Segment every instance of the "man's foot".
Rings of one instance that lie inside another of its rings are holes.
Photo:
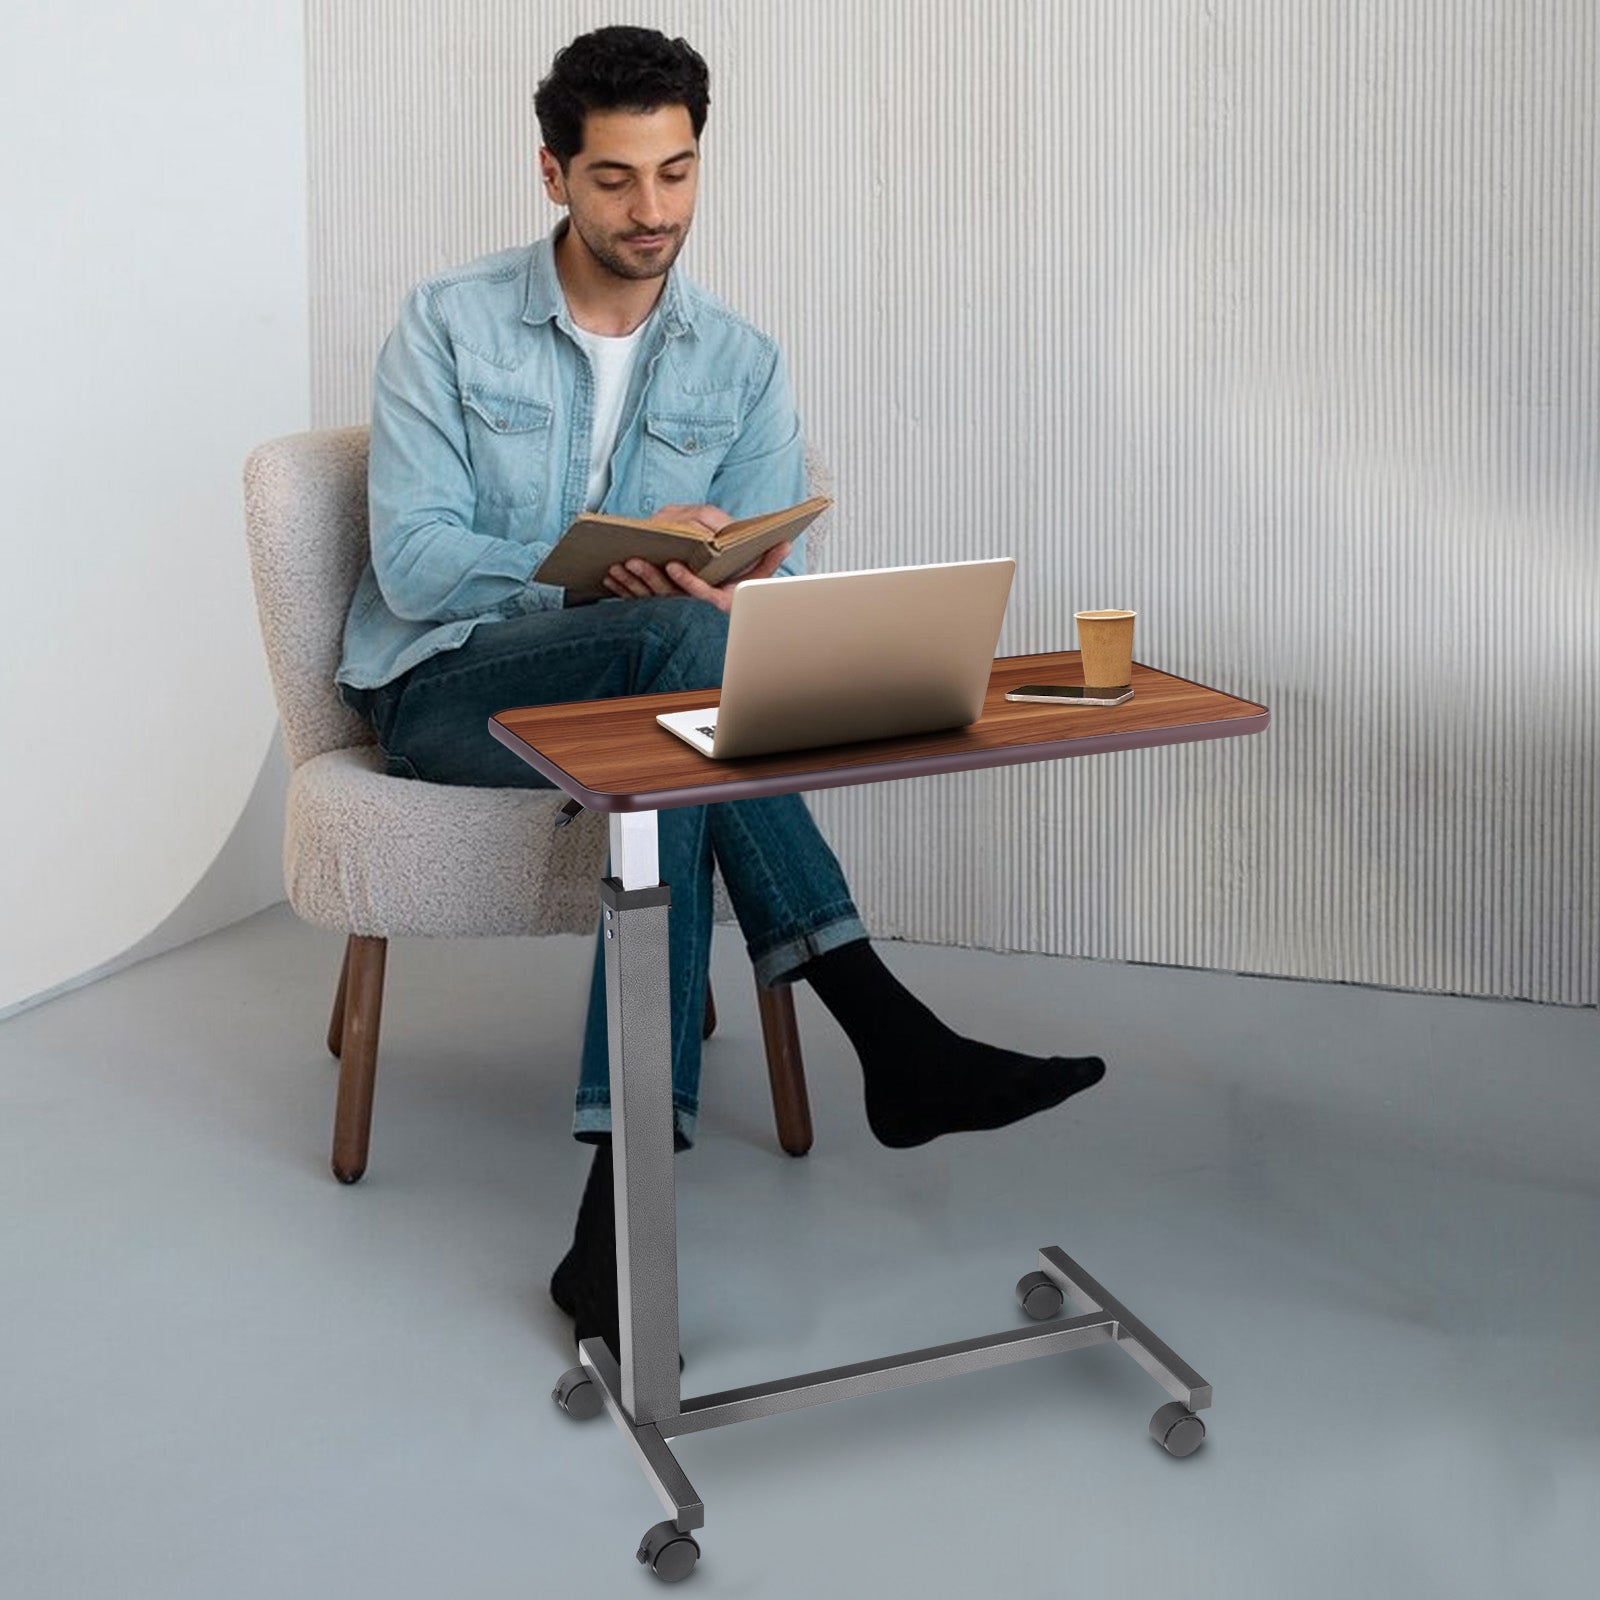
[[[616,1360],[620,1360],[620,1331],[615,1234],[614,1181],[611,1146],[608,1140],[598,1143],[576,1223],[574,1242],[555,1270],[549,1284],[551,1299],[574,1323],[574,1349],[585,1338],[600,1337]],[[681,1352],[678,1365],[684,1370]]]
[[[578,1213],[573,1243],[554,1271],[549,1286],[552,1301],[575,1323],[574,1341],[600,1336],[616,1357],[620,1349],[612,1153],[609,1141],[598,1143]]]
[[[947,1133],[998,1129],[1052,1107],[1099,1082],[1106,1070],[1102,1058],[1033,1058],[950,1034],[947,1041],[926,1055],[909,1062],[898,1054],[878,1061],[864,1071],[866,1108],[870,1128],[882,1144],[894,1148],[915,1147]]]
[[[1102,1058],[1030,1057],[962,1037],[949,1028],[894,977],[868,941],[862,940],[811,960],[801,972],[852,1040],[863,1070],[867,1116],[874,1135],[886,1146],[908,1149],[945,1134],[1000,1128],[1052,1107],[1100,1081],[1106,1069]]]

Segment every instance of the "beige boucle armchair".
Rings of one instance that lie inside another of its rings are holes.
[[[370,727],[340,701],[333,685],[348,605],[367,557],[367,428],[356,427],[297,434],[261,445],[244,468],[247,532],[259,615],[292,773],[288,794],[284,852],[286,890],[291,907],[307,921],[348,935],[327,1042],[341,1062],[331,1168],[342,1183],[357,1182],[366,1168],[387,944],[395,936],[518,935],[594,931],[607,845],[606,818],[588,811],[560,830],[554,825],[565,798],[559,791],[451,786],[390,777]],[[779,1142],[790,1154],[803,1155],[813,1139],[792,999],[787,986],[757,987]],[[705,1033],[716,1020],[708,989]]]

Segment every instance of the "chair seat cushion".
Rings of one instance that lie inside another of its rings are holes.
[[[556,790],[447,786],[388,776],[377,745],[328,751],[302,763],[292,774],[288,793],[284,855],[286,891],[296,913],[321,927],[371,936],[531,935],[557,932],[592,933],[598,916],[598,879],[606,867],[607,829],[604,815],[585,811],[562,829],[554,826],[565,797]]]

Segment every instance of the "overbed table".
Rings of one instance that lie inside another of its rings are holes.
[[[580,1343],[580,1364],[563,1375],[553,1397],[573,1417],[609,1409],[671,1519],[647,1531],[637,1557],[666,1582],[688,1577],[700,1552],[691,1532],[704,1524],[704,1507],[668,1446],[670,1438],[731,1423],[1105,1342],[1116,1342],[1173,1397],[1150,1421],[1151,1435],[1173,1455],[1189,1455],[1205,1437],[1197,1412],[1211,1404],[1211,1387],[1093,1278],[1055,1245],[1038,1250],[1038,1267],[1016,1283],[1016,1298],[1035,1325],[685,1400],[680,1390],[667,943],[669,886],[659,881],[656,814],[660,809],[1251,734],[1268,726],[1267,708],[1136,663],[1133,700],[1114,709],[1005,702],[1004,692],[1026,683],[1082,683],[1078,652],[997,658],[979,720],[964,729],[727,762],[707,759],[656,724],[656,714],[716,703],[716,692],[694,691],[512,709],[491,718],[489,732],[580,804],[609,814],[611,875],[601,881],[612,1098],[621,1348],[618,1362],[599,1338]],[[1057,1321],[1067,1295],[1088,1310]]]

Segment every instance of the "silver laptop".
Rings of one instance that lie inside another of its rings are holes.
[[[1004,558],[744,581],[734,590],[720,707],[660,714],[656,721],[703,754],[721,760],[966,726],[981,711],[1015,567],[1013,558]]]

